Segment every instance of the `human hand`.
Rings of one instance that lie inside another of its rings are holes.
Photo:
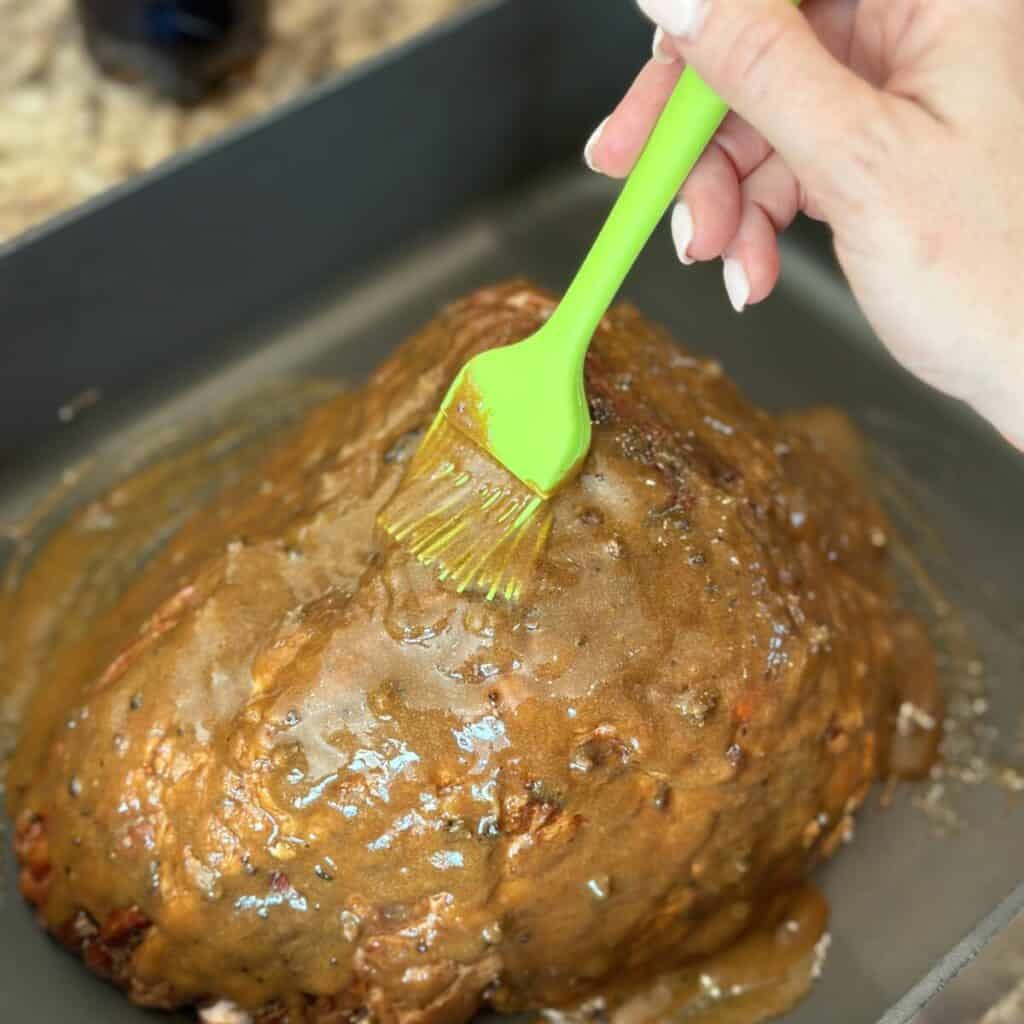
[[[1012,0],[806,0],[801,13],[786,0],[637,0],[641,8],[657,25],[653,58],[586,148],[589,165],[614,177],[628,174],[686,61],[730,104],[732,112],[684,186],[671,220],[674,241],[682,262],[723,258],[726,289],[737,311],[770,295],[780,273],[777,237],[801,210],[831,225],[838,258],[867,317],[895,357],[919,377],[974,406],[1015,444],[1024,449],[1024,102],[1024,2]]]

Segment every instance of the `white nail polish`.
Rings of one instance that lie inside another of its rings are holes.
[[[750,294],[750,282],[742,263],[736,257],[723,257],[723,272],[725,287],[730,301],[736,313],[742,313],[746,307]]]
[[[691,39],[695,36],[702,26],[706,13],[709,0],[637,0],[638,6],[648,18],[670,35]]]
[[[685,201],[679,200],[674,207],[671,217],[671,232],[678,259],[684,265],[690,265],[694,263],[694,259],[689,255],[688,250],[694,236],[694,224],[691,210]]]
[[[584,160],[591,171],[600,171],[593,161],[593,152],[600,139],[604,129],[609,119],[607,116],[597,127],[592,134],[585,146],[584,151]]]
[[[674,63],[676,58],[673,54],[664,48],[665,34],[664,30],[659,26],[655,31],[652,43],[652,56],[654,61],[659,64],[668,65]]]

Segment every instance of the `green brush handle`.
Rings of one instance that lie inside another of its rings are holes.
[[[728,105],[689,67],[681,75],[636,164],[595,241],[565,295],[546,323],[528,338],[516,344],[489,349],[474,356],[455,379],[442,405],[443,416],[540,498],[548,498],[576,474],[591,446],[591,423],[583,375],[584,358],[595,331],[650,236],[725,117]]]
[[[610,306],[641,251],[725,117],[729,107],[689,66],[683,73],[596,240],[550,321],[568,355],[581,365],[595,329]]]

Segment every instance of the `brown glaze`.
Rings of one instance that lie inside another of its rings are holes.
[[[734,942],[695,962],[663,972],[651,982],[619,989],[612,985],[602,994],[569,1011],[544,1011],[539,1018],[554,1024],[591,1024],[608,1020],[618,1024],[680,1024],[697,1021],[703,1024],[757,1024],[791,1008],[818,977],[831,937],[824,931],[829,911],[823,896],[808,882],[797,890],[781,892],[759,903],[756,921]]]
[[[790,958],[771,934],[812,865],[835,850],[882,763],[895,707],[908,697],[930,714],[937,712],[928,646],[895,604],[886,574],[886,526],[874,502],[825,448],[848,433],[811,420],[810,432],[749,405],[715,365],[690,357],[630,307],[616,307],[599,327],[586,368],[595,442],[580,477],[552,501],[553,530],[524,602],[513,605],[453,594],[375,532],[374,523],[456,371],[473,352],[532,334],[552,308],[549,297],[515,281],[461,300],[387,361],[363,389],[319,407],[241,483],[182,526],[119,599],[75,622],[41,665],[33,644],[60,601],[46,580],[65,581],[88,548],[59,537],[38,559],[12,606],[10,676],[41,675],[8,776],[24,893],[49,928],[141,1003],[164,1006],[230,1000],[266,1021],[466,1022],[485,1004],[501,1010],[619,1006],[622,1021],[670,1019],[637,1012],[635,993],[676,967],[672,1001],[686,1003],[708,957],[741,989],[756,975],[791,982],[825,924],[806,896]]]

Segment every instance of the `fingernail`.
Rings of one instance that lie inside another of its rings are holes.
[[[691,38],[695,36],[703,23],[709,0],[637,0],[639,8],[652,21],[670,35]]]
[[[742,263],[734,257],[723,257],[723,272],[725,287],[730,301],[736,313],[742,313],[746,307],[750,294],[750,282]]]
[[[607,116],[597,127],[592,134],[585,146],[584,151],[584,160],[591,171],[600,171],[593,161],[593,152],[600,139],[604,129],[609,119]]]
[[[655,29],[652,45],[652,54],[653,60],[657,63],[667,65],[674,63],[676,58],[673,54],[664,48],[665,36],[664,30],[660,26]]]
[[[671,233],[679,261],[684,265],[690,265],[694,263],[693,258],[689,256],[688,249],[693,239],[694,231],[694,225],[691,210],[685,201],[679,200],[674,207],[671,217]]]

